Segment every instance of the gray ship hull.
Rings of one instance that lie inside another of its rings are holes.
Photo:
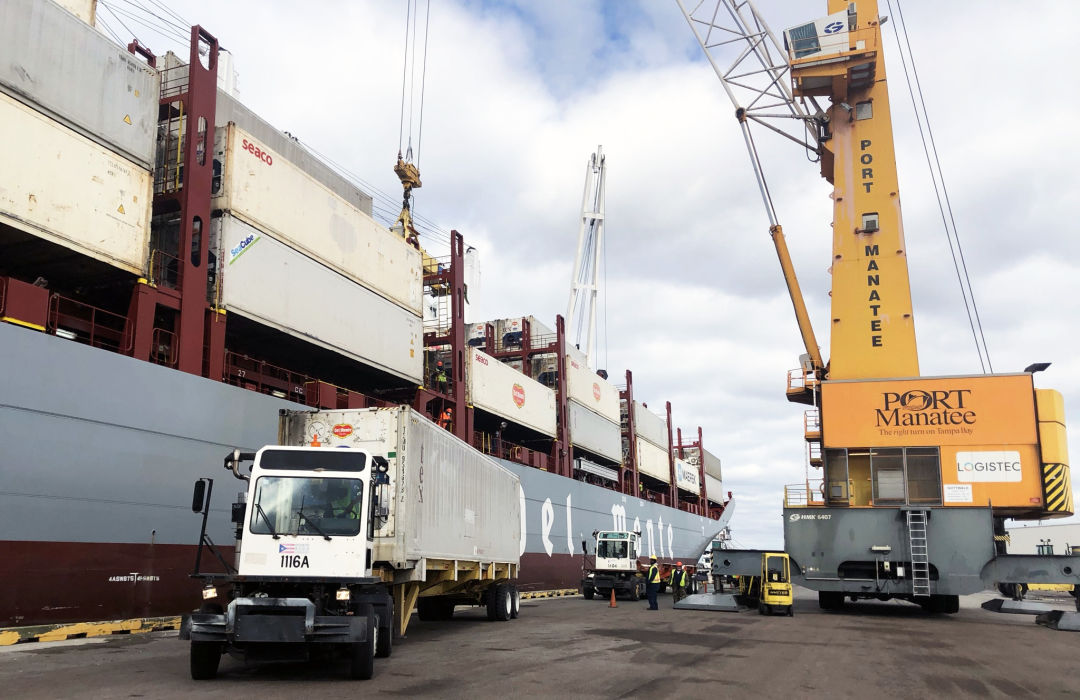
[[[0,558],[0,627],[174,614],[190,609],[199,599],[198,584],[189,578],[201,520],[190,511],[191,488],[197,477],[214,477],[216,490],[208,531],[215,543],[233,543],[228,508],[240,486],[222,467],[222,457],[233,448],[252,449],[277,441],[277,410],[304,406],[0,322],[0,347],[11,371],[0,378],[0,545],[6,555]],[[628,528],[642,531],[646,555],[695,561],[733,512],[728,508],[722,521],[712,520],[520,465],[504,463],[521,478],[526,537],[522,541],[521,585],[524,591],[577,588],[583,563],[581,544],[596,529]]]

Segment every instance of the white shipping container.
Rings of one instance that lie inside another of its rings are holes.
[[[725,494],[722,481],[706,473],[705,478],[705,494],[708,500],[718,503],[724,503]]]
[[[706,475],[710,475],[718,480],[722,480],[721,465],[721,459],[706,450],[702,450]]]
[[[615,386],[592,371],[586,365],[575,360],[572,355],[568,354],[566,361],[568,393],[568,398],[576,401],[608,420],[618,423],[620,419],[619,406],[619,391]]]
[[[470,348],[467,376],[467,399],[470,404],[552,437],[556,436],[556,396],[554,391],[531,379],[527,376],[475,348]]]
[[[697,467],[682,459],[675,458],[675,468],[676,484],[679,489],[698,495],[701,493],[701,486]]]
[[[572,399],[568,402],[569,408],[569,428],[571,444],[607,458],[615,462],[621,462],[621,433],[619,424],[606,419]]]
[[[517,476],[407,406],[391,408],[311,412],[288,412],[282,416],[281,442],[290,446],[310,445],[315,434],[326,447],[356,446],[387,457],[390,465],[388,499],[379,505],[389,506],[389,517],[376,531],[374,561],[389,563],[397,569],[415,569],[414,579],[424,578],[424,559],[444,559],[518,563],[522,540],[520,504],[524,502]]]
[[[641,438],[666,451],[669,441],[666,420],[653,413],[647,408],[634,400],[634,426],[636,435]]]
[[[670,466],[667,451],[658,447],[639,437],[636,442],[637,450],[637,466],[639,472],[653,477],[667,484],[671,484],[670,471]]]
[[[222,302],[227,309],[340,353],[418,384],[422,383],[423,333],[421,318],[391,302],[235,217],[226,215],[213,220],[212,229],[218,240],[217,261],[220,272]]]
[[[93,6],[86,2],[67,2],[70,11],[48,0],[3,0],[0,4],[0,89],[62,121],[85,136],[148,168],[153,166],[160,84],[158,72],[89,25],[85,15],[92,15]]]
[[[149,172],[4,94],[0,95],[0,221],[135,274],[143,274],[148,256],[152,180]]]
[[[226,130],[219,129],[215,138],[215,155],[223,164],[221,191],[212,205],[230,212],[353,280],[386,297],[418,316],[422,314],[423,295],[420,252],[263,143],[231,123]]]

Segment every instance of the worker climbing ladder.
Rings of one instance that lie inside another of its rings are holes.
[[[927,522],[926,511],[907,511],[907,522],[909,545],[911,557],[912,593],[917,598],[931,596],[930,583],[927,536]]]

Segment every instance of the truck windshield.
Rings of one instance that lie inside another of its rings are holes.
[[[308,477],[262,476],[256,481],[250,528],[253,534],[344,536],[358,535],[361,528],[360,516],[363,499],[363,481],[358,479]]]
[[[603,558],[609,558],[624,559],[628,557],[628,542],[624,540],[601,540],[597,546],[597,556]]]

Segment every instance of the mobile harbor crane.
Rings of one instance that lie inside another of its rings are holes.
[[[770,229],[806,350],[802,367],[789,373],[787,399],[807,406],[804,435],[810,464],[821,471],[820,481],[787,488],[783,512],[785,541],[793,582],[817,591],[821,608],[836,609],[848,598],[906,599],[934,612],[956,613],[959,597],[1002,583],[1078,583],[1080,557],[1004,555],[1004,519],[1043,519],[1073,514],[1062,395],[1055,390],[1034,388],[1033,374],[1047,365],[1033,365],[1019,373],[940,377],[920,377],[895,161],[878,0],[828,0],[829,16],[785,30],[781,45],[750,0],[726,0],[698,5],[691,13],[676,0],[733,104],[770,218]],[[833,186],[831,325],[830,359],[821,356],[750,132],[751,124],[763,125],[801,145],[819,161],[822,176]],[[760,573],[761,551],[714,551],[713,574],[750,576]],[[722,64],[721,52],[733,45],[740,49],[732,64]]]

